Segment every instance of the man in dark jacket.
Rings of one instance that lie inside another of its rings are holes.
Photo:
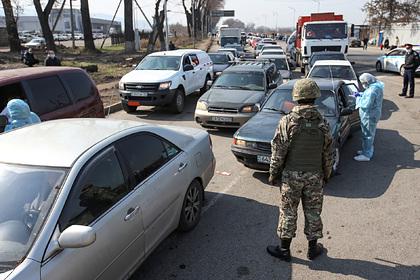
[[[47,66],[61,66],[61,61],[55,55],[54,51],[50,50],[51,51],[48,51],[47,57],[44,62],[44,65]]]
[[[413,50],[413,46],[410,44],[406,44],[405,47],[406,47],[406,51],[404,69],[403,87],[402,92],[399,96],[404,96],[407,98],[413,98],[414,96],[415,78],[415,72],[418,67],[419,67],[420,63],[420,58],[418,53]],[[408,87],[409,84],[410,88],[409,95],[407,95]]]
[[[30,67],[32,67],[36,64],[39,64],[39,60],[35,58],[35,57],[33,53],[31,48],[24,52],[23,59],[24,64]]]

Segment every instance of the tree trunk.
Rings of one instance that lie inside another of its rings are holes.
[[[92,52],[96,52],[97,50],[95,46],[93,38],[91,21],[88,0],[81,0],[80,7],[81,12],[82,20],[84,35],[84,41],[85,49]]]
[[[124,0],[124,15],[125,21],[124,19],[125,33],[125,51],[128,52],[134,52],[135,50],[134,34],[133,25],[133,1],[131,0]]]
[[[5,16],[6,26],[8,37],[10,49],[11,52],[17,52],[21,50],[20,41],[18,35],[18,33],[16,21],[13,14],[13,8],[10,0],[2,0],[3,7]]]
[[[43,11],[42,6],[40,0],[33,0],[34,4],[38,17],[41,27],[44,39],[45,39],[46,43],[48,49],[56,51],[56,47],[51,29],[49,25],[49,16],[53,5],[55,1],[56,0],[49,0]]]
[[[159,18],[159,24],[157,25],[158,35],[160,42],[160,47],[161,51],[167,50],[166,49],[165,35],[163,30],[164,28],[164,23],[165,19],[164,12],[162,11],[160,11]]]
[[[186,17],[187,23],[187,27],[188,35],[191,39],[192,35],[192,15],[191,13],[187,8],[185,4],[185,0],[182,1],[182,2]]]

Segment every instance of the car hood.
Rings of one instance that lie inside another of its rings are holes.
[[[263,91],[241,90],[237,90],[214,88],[212,88],[204,94],[199,100],[204,101],[210,106],[228,108],[233,108],[238,109],[246,104],[252,104],[261,103],[265,96],[265,94]]]
[[[270,143],[273,138],[275,134],[276,129],[281,118],[286,115],[282,114],[273,112],[264,112],[262,111],[258,113],[247,122],[235,133],[234,137],[240,139],[248,141],[257,142]],[[330,127],[331,132],[334,138],[336,137],[338,130],[336,117],[325,117]]]
[[[164,82],[169,80],[178,72],[174,70],[133,70],[124,76],[121,80],[123,82],[143,82],[147,83],[160,82]]]

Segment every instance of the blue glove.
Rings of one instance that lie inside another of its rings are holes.
[[[361,96],[360,92],[355,92],[351,95],[356,98]]]

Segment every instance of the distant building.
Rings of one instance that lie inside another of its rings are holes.
[[[110,20],[101,19],[97,18],[91,18],[92,30],[95,33],[107,33],[111,26],[116,33],[121,32],[121,22],[115,20],[112,25]],[[20,32],[24,31],[35,32],[41,32],[41,27],[37,16],[20,16],[17,23],[19,33]],[[54,32],[65,33],[71,33],[71,24],[70,9],[63,9],[63,10],[55,28]],[[74,32],[79,32],[83,33],[83,29],[81,13],[79,9],[73,9],[74,27]],[[51,28],[52,28],[57,19],[60,9],[52,9],[49,19],[49,24]],[[0,27],[5,27],[5,20],[4,16],[0,16]]]

